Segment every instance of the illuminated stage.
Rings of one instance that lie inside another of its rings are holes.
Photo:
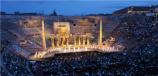
[[[73,45],[69,45],[69,46],[65,48],[61,47],[55,48],[51,49],[53,48],[48,48],[47,50],[37,51],[36,52],[32,54],[31,52],[26,49],[20,47],[16,45],[13,45],[11,46],[15,54],[16,53],[17,55],[21,55],[20,56],[25,58],[29,60],[38,60],[36,61],[44,60],[48,58],[53,58],[55,54],[59,54],[70,53],[74,53],[89,52],[94,52],[92,51],[97,52],[105,53],[114,52],[120,52],[121,50],[116,47],[110,47],[104,46],[100,47],[99,45],[92,45],[84,47],[78,47],[78,48],[76,47],[75,49]]]
[[[53,26],[52,32],[49,32],[49,34],[45,28],[44,23],[44,18],[42,18],[41,21],[41,26],[42,24],[41,31],[41,45],[40,49],[32,49],[30,48],[34,45],[31,45],[27,48],[23,48],[19,46],[13,46],[13,48],[18,48],[16,52],[17,53],[22,56],[30,60],[38,60],[47,58],[52,57],[56,54],[67,53],[87,52],[94,51],[107,53],[105,52],[116,52],[120,51],[120,47],[105,45],[107,44],[103,44],[102,20],[100,17],[98,20],[97,19],[99,25],[99,29],[97,30],[96,27],[91,24],[90,24],[86,21],[81,21],[75,22],[79,24],[72,24],[69,22],[54,22]],[[30,41],[31,44],[35,44],[36,46],[36,43],[30,40],[26,40],[29,41]],[[113,42],[115,41],[115,38],[111,38],[110,41]],[[94,31],[95,29],[95,32],[98,31],[98,34],[94,34]],[[24,44],[25,42],[21,43]]]

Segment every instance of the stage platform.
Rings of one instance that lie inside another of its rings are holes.
[[[105,53],[113,52],[117,52],[122,51],[117,48],[113,47],[106,47],[104,46],[100,47],[96,45],[86,47],[78,48],[80,47],[76,48],[71,47],[67,48],[61,48],[63,47],[54,48],[49,48],[45,50],[39,51],[30,52],[33,51],[29,49],[25,49],[17,45],[12,45],[13,52],[16,54],[21,56],[22,57],[26,58],[28,60],[35,61],[33,60],[38,61],[42,60],[52,57],[57,54],[74,53],[89,52],[93,52],[93,51]]]

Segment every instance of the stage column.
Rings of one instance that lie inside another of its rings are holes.
[[[79,35],[78,44],[79,48],[81,44],[81,40]]]
[[[59,47],[60,38],[57,34],[57,47]]]
[[[68,47],[69,43],[69,37],[67,37],[66,40],[66,44]]]
[[[85,37],[83,35],[83,45],[85,45]]]
[[[74,36],[74,47],[76,47],[76,36],[74,34],[73,38]]]
[[[55,46],[55,44],[54,40],[55,42],[54,37],[50,38],[52,39],[52,48],[56,47]]]
[[[89,37],[87,37],[86,42],[87,42],[87,46],[89,46],[90,42],[89,44]]]

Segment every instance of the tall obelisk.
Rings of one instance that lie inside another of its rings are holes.
[[[42,47],[44,51],[46,48],[46,42],[45,35],[44,22],[44,17],[42,17]]]
[[[102,19],[100,17],[100,27],[99,31],[100,29],[99,36],[99,46],[103,47],[102,46]]]

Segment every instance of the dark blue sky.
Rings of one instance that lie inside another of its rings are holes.
[[[12,13],[16,11],[25,12],[40,12],[40,13],[44,12],[46,14],[50,14],[55,9],[57,12],[58,13],[62,15],[82,15],[89,14],[106,13],[111,13],[116,10],[129,6],[145,6],[158,5],[158,0],[42,0],[44,1],[40,0],[1,0],[1,11],[6,11],[4,12]]]

